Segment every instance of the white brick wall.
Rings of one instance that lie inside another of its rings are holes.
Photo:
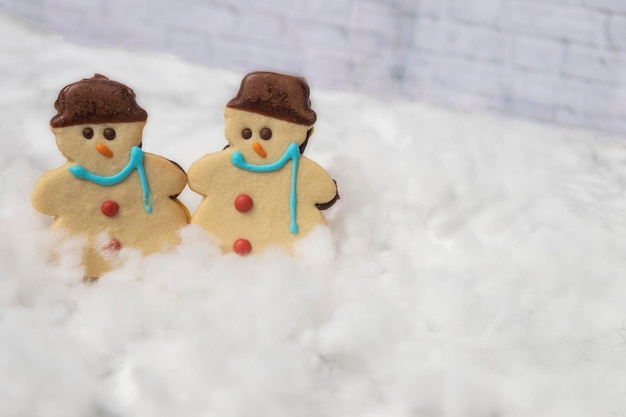
[[[0,0],[0,10],[29,18],[73,41],[90,44],[147,48],[161,50],[204,64],[229,67],[243,72],[256,69],[270,69],[301,74],[307,77],[314,86],[357,90],[389,98],[397,96],[425,100],[464,109],[487,109],[514,115],[610,132],[626,137],[626,0],[178,0],[103,0],[91,2],[80,0]]]

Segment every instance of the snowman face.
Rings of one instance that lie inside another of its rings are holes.
[[[225,135],[234,150],[241,152],[247,161],[254,164],[268,164],[279,160],[290,144],[294,142],[299,146],[306,140],[307,133],[312,127],[289,122],[255,113],[226,107],[225,115]]]
[[[59,150],[69,161],[74,162],[96,173],[101,172],[114,172],[124,167],[128,163],[131,147],[140,145],[142,140],[142,132],[146,122],[119,123],[85,124],[56,128],[52,128]]]

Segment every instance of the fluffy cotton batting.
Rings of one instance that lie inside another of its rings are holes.
[[[64,85],[98,72],[131,86],[149,115],[143,149],[171,158],[185,168],[206,153],[220,150],[225,144],[222,115],[243,74],[191,64],[162,54],[75,46],[1,15],[0,64],[0,196],[0,415],[8,417],[39,416],[83,417],[87,416],[328,417],[616,416],[626,414],[626,143],[616,138],[479,114],[458,113],[423,103],[388,101],[310,87],[318,122],[306,154],[336,178],[342,200],[326,213],[329,227],[316,230],[298,244],[295,258],[277,249],[249,258],[221,254],[215,241],[194,225],[181,230],[183,243],[170,252],[143,257],[131,250],[123,249],[123,264],[90,286],[83,283],[77,240],[63,243],[60,259],[51,257],[61,238],[49,230],[50,219],[33,210],[28,197],[39,174],[64,163],[48,125],[57,93]],[[200,198],[187,189],[180,197],[193,212]]]

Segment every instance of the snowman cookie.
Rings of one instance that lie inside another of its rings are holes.
[[[318,164],[302,155],[313,130],[317,114],[310,108],[309,87],[304,79],[270,72],[253,72],[244,77],[238,93],[227,105],[225,111],[225,135],[229,145],[221,151],[208,154],[192,164],[188,172],[189,187],[204,197],[192,217],[191,222],[200,226],[220,240],[224,252],[232,251],[242,255],[252,252],[259,252],[270,246],[281,246],[289,251],[296,240],[306,235],[316,226],[326,224],[321,211],[333,205],[338,198],[336,183]]]
[[[70,236],[84,237],[83,258],[86,278],[98,277],[113,267],[121,249],[126,247],[139,249],[144,255],[163,250],[179,242],[178,230],[188,223],[188,211],[176,198],[186,186],[186,174],[178,165],[164,158],[142,151],[142,133],[148,114],[136,103],[133,89],[99,74],[69,85],[62,89],[55,104],[57,113],[50,121],[58,148],[67,159],[65,164],[43,174],[36,184],[31,199],[33,206],[42,213],[54,216],[52,229],[65,229]]]

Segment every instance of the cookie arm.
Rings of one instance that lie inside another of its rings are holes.
[[[323,210],[330,208],[339,198],[338,190],[336,182],[322,167],[313,161],[305,157],[301,157],[301,162],[302,184],[298,184],[306,195],[308,200],[312,202],[318,209]]]
[[[330,200],[324,203],[319,202],[315,204],[318,209],[321,210],[326,210],[332,207],[340,198],[340,196],[338,192],[338,189],[336,180],[332,179],[335,185],[335,193],[334,197]]]
[[[39,178],[35,184],[34,189],[31,195],[31,204],[36,210],[44,214],[58,216],[63,202],[72,197],[66,191],[68,182],[71,182],[71,175],[67,169],[68,164],[61,167],[54,169],[45,173]]]
[[[206,197],[210,193],[211,183],[216,172],[221,163],[228,161],[230,157],[224,154],[228,151],[222,151],[215,153],[210,153],[205,155],[191,165],[188,171],[188,182],[190,189],[199,194]]]
[[[154,194],[175,198],[183,191],[187,183],[187,177],[181,166],[174,162],[163,157],[154,154],[144,153],[145,163],[149,183],[153,193]]]

